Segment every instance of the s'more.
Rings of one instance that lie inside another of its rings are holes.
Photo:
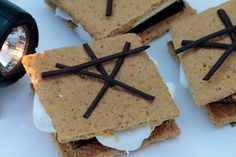
[[[186,19],[174,23],[171,32],[172,40],[169,44],[170,50],[179,61],[180,65],[180,82],[185,88],[189,88],[192,94],[194,100],[197,105],[205,108],[210,118],[216,127],[220,127],[226,124],[236,122],[236,98],[235,100],[236,86],[235,82],[236,78],[235,72],[236,70],[235,64],[236,56],[235,52],[236,48],[236,13],[235,8],[236,4],[236,0],[232,0]]]
[[[55,10],[55,14],[65,20],[70,27],[76,31],[82,41],[86,42],[90,42],[95,40],[118,35],[126,33],[135,33],[140,35],[143,41],[143,42],[147,43],[153,39],[158,37],[165,33],[173,22],[191,15],[195,14],[195,10],[190,7],[187,3],[182,0],[114,0],[44,0],[48,5]]]
[[[181,133],[175,121],[179,114],[179,111],[173,100],[174,90],[173,84],[166,84],[162,79],[158,71],[156,66],[148,56],[145,51],[149,46],[143,45],[141,38],[134,34],[125,34],[119,36],[106,38],[81,46],[67,47],[45,51],[32,55],[25,56],[22,62],[33,85],[35,92],[33,115],[35,125],[40,130],[52,134],[52,137],[62,157],[111,157],[131,152],[145,147],[153,143],[166,140],[177,136]]]

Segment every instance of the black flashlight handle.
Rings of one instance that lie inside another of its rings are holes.
[[[7,0],[0,0],[0,49],[8,36],[12,31],[15,27],[23,25],[27,28],[28,34],[29,35],[27,51],[26,54],[31,54],[36,52],[35,49],[38,45],[38,39],[39,41],[38,32],[38,28],[35,20],[31,15],[21,8],[11,2]],[[22,77],[25,73],[25,71],[23,65],[20,65],[17,70],[14,71],[10,74],[6,76],[1,74],[0,75],[0,87],[5,86],[11,84],[15,82]]]

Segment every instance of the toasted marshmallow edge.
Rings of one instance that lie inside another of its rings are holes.
[[[80,39],[83,43],[87,43],[91,42],[95,40],[95,38],[90,35],[84,28],[80,23],[75,24],[78,26],[74,29],[74,30],[79,37]],[[73,18],[62,10],[58,8],[56,8],[55,11],[55,16],[57,16],[63,19],[68,21],[72,21],[73,23]]]
[[[136,150],[140,148],[144,140],[150,137],[151,134],[155,127],[149,125],[145,125],[145,126],[139,128],[129,129],[131,130],[119,131],[115,132],[111,135],[107,136],[98,136],[96,137],[99,142],[100,143],[105,146],[111,148],[118,150],[125,151],[128,153],[132,151]],[[50,117],[46,112],[39,99],[39,95],[35,94],[33,103],[33,120],[36,127],[38,129],[41,131],[48,133],[55,133],[56,131],[53,127],[52,122]],[[169,82],[170,83],[166,83],[172,97],[174,98],[175,92],[175,86],[173,83]]]
[[[183,69],[182,65],[180,65],[180,73],[179,77],[180,83],[182,87],[187,89],[188,88],[189,88],[188,82],[187,81],[186,76]]]

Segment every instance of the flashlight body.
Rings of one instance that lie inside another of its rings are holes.
[[[15,28],[22,25],[25,27],[28,34],[28,39],[27,52],[23,55],[31,54],[36,52],[35,50],[38,46],[38,28],[36,22],[32,16],[24,10],[7,0],[0,0],[0,51],[2,48],[2,46],[8,36],[12,31]],[[10,72],[6,75],[0,74],[0,87],[6,86],[11,84],[15,82],[19,79],[24,76],[25,72],[24,68],[22,64],[20,64],[17,68]]]

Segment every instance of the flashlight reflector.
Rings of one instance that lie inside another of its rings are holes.
[[[28,13],[26,11],[7,0],[0,0],[0,87],[4,87],[12,84],[24,76],[25,70],[21,62],[22,58],[26,55],[36,53],[35,49],[37,48],[38,44],[38,28],[35,19]]]
[[[0,52],[0,69],[3,74],[6,73],[7,73],[14,69],[21,60],[22,56],[23,57],[27,44],[27,37],[26,28],[23,26],[19,26],[15,28],[14,27],[11,33],[9,34],[4,43]]]

